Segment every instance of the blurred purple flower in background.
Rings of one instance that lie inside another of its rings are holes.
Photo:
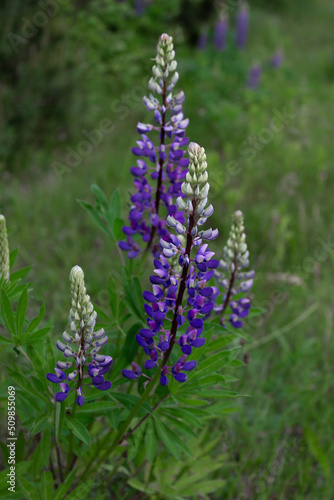
[[[257,89],[260,83],[262,74],[262,69],[260,65],[261,64],[255,63],[249,70],[246,86],[249,88],[254,90]]]
[[[214,30],[213,40],[215,48],[219,51],[223,51],[226,47],[227,38],[228,30],[229,27],[227,14],[223,13],[218,20],[215,25]]]
[[[283,55],[283,51],[281,50],[277,50],[270,60],[270,65],[274,68],[278,68],[282,66],[284,57]]]
[[[242,3],[236,17],[235,35],[235,39],[237,47],[241,49],[245,48],[247,42],[249,26],[249,10],[248,6],[246,2],[242,2]]]

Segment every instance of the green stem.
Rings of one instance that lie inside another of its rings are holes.
[[[67,476],[71,468],[72,461],[73,457],[73,453],[74,437],[73,431],[71,429],[69,441],[69,445],[67,457],[67,463],[65,475]],[[74,399],[72,407],[71,416],[72,417],[74,418],[77,409],[76,398],[74,394]]]

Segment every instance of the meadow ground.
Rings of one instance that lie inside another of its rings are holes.
[[[235,388],[252,396],[238,401],[241,410],[215,423],[212,435],[221,435],[221,449],[226,452],[226,468],[218,473],[227,479],[223,499],[334,499],[332,482],[333,430],[333,275],[334,269],[333,168],[334,146],[332,135],[334,117],[334,5],[329,0],[316,2],[313,7],[273,13],[253,8],[251,49],[260,58],[273,32],[279,32],[286,57],[282,70],[273,77],[264,76],[263,86],[271,91],[261,91],[244,106],[242,118],[248,125],[246,137],[242,125],[237,126],[232,140],[214,135],[201,121],[202,111],[192,96],[192,89],[196,82],[189,77],[183,86],[186,96],[185,111],[191,119],[187,135],[206,147],[214,178],[213,195],[216,222],[226,237],[232,212],[238,208],[244,210],[252,267],[258,272],[254,288],[254,305],[264,309],[264,314],[248,323],[247,333],[253,338],[242,347],[248,364],[234,373],[240,378]],[[20,264],[33,264],[32,277],[35,283],[36,308],[40,300],[45,300],[48,319],[54,323],[54,334],[60,334],[67,321],[68,297],[68,272],[77,263],[86,270],[87,284],[92,298],[103,307],[103,292],[117,256],[113,244],[93,224],[76,200],[93,200],[89,187],[93,183],[101,185],[109,195],[118,185],[122,191],[125,217],[127,194],[130,183],[128,170],[132,163],[131,148],[134,144],[136,121],[144,121],[139,103],[124,121],[110,113],[116,127],[90,155],[59,181],[51,165],[56,158],[61,162],[65,147],[60,146],[52,157],[46,158],[42,151],[33,153],[30,167],[18,175],[3,171],[1,175],[5,190],[2,194],[1,209],[6,209],[11,247],[20,246]],[[272,130],[272,120],[279,114],[283,126],[269,135],[263,130]],[[227,161],[237,161],[238,169],[232,173],[226,171]],[[245,155],[240,147],[246,140],[249,153]]]

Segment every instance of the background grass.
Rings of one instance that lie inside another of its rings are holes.
[[[208,155],[216,222],[223,237],[227,236],[232,212],[239,207],[244,211],[252,265],[257,271],[253,303],[265,310],[262,318],[249,322],[247,330],[254,340],[242,347],[247,365],[235,375],[241,377],[235,388],[253,396],[239,402],[242,410],[217,422],[211,434],[221,434],[221,447],[228,455],[226,467],[216,475],[226,479],[226,488],[216,497],[227,499],[334,499],[332,482],[333,430],[333,266],[334,247],[333,228],[333,167],[334,145],[332,137],[334,85],[334,4],[329,0],[306,4],[298,2],[283,10],[267,9],[258,2],[251,3],[251,24],[249,45],[245,53],[236,55],[232,49],[224,56],[209,48],[203,54],[183,43],[178,31],[159,19],[158,31],[170,32],[180,41],[179,60],[180,84],[186,95],[184,110],[190,121],[188,136],[205,147]],[[37,304],[45,300],[48,318],[54,323],[54,334],[59,334],[66,323],[69,299],[68,276],[71,267],[78,263],[85,271],[88,288],[93,299],[103,307],[104,290],[117,258],[113,244],[96,228],[77,203],[77,199],[93,200],[88,186],[97,182],[109,195],[119,185],[123,196],[124,218],[130,182],[131,149],[136,139],[136,122],[149,119],[138,98],[150,68],[147,57],[152,55],[154,32],[136,53],[140,63],[128,78],[97,97],[92,111],[92,96],[86,95],[90,119],[79,105],[77,114],[72,110],[69,141],[55,132],[51,147],[24,145],[27,162],[24,169],[7,160],[2,163],[0,209],[7,216],[11,249],[19,245],[21,265],[33,263],[34,296]],[[116,127],[80,164],[58,180],[52,165],[54,161],[65,163],[66,147],[78,148],[83,123],[88,131],[96,128],[103,118],[111,119]],[[266,62],[277,46],[285,50],[285,62],[280,70],[265,69],[260,89],[256,93],[244,89],[244,72],[251,61]],[[275,111],[295,115],[265,144],[258,141],[269,127]],[[120,111],[116,99],[124,100],[124,96],[130,96],[126,110]],[[242,147],[246,140],[250,152],[244,155]],[[228,166],[236,162],[238,174]],[[255,140],[257,146],[249,146],[249,140]]]

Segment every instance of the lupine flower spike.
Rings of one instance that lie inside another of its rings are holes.
[[[235,34],[235,38],[236,44],[239,49],[244,49],[246,45],[248,36],[249,24],[249,9],[247,3],[243,1],[237,13],[236,21]]]
[[[260,65],[260,64],[255,63],[249,70],[247,81],[247,87],[253,90],[255,90],[259,87],[261,79],[262,73],[262,69]]]
[[[153,252],[158,256],[158,246],[155,242],[156,236],[168,239],[169,235],[165,222],[165,217],[159,217],[162,203],[166,208],[168,214],[175,217],[180,223],[184,223],[183,213],[178,210],[174,200],[181,195],[181,184],[187,172],[188,159],[184,158],[185,152],[182,148],[189,142],[184,133],[189,121],[183,117],[182,108],[185,94],[181,91],[173,96],[173,90],[179,78],[172,37],[166,34],[162,34],[158,42],[153,75],[149,82],[149,87],[152,93],[148,97],[144,97],[143,102],[148,110],[154,112],[154,124],[148,124],[138,123],[137,130],[141,137],[137,142],[137,146],[132,148],[133,153],[138,158],[136,166],[131,167],[130,171],[135,178],[134,183],[136,191],[130,198],[129,225],[122,228],[127,240],[119,241],[120,248],[127,252],[128,258],[135,258],[140,250],[140,242],[135,239],[135,235],[141,237],[144,243],[144,248],[149,249],[153,248]],[[155,145],[149,136],[152,131],[159,133],[159,142]]]
[[[214,253],[209,250],[208,244],[202,242],[215,239],[218,235],[218,229],[199,229],[213,213],[212,205],[207,206],[209,187],[205,150],[195,143],[190,143],[188,149],[190,164],[186,179],[182,186],[183,197],[177,197],[177,207],[184,212],[185,225],[171,215],[167,217],[167,223],[178,235],[170,235],[168,240],[160,238],[161,255],[154,260],[154,273],[150,278],[152,285],[152,291],[144,291],[143,296],[146,301],[145,308],[147,315],[147,327],[140,330],[136,336],[137,341],[149,358],[143,366],[147,371],[156,367],[160,372],[160,384],[167,385],[171,375],[179,382],[186,382],[187,372],[196,367],[196,361],[187,360],[193,348],[198,348],[205,344],[203,318],[210,312],[214,305],[213,301],[206,305],[206,299],[218,295],[219,289],[208,284],[220,262],[213,259]],[[134,363],[132,370],[123,370],[123,375],[130,379],[138,378],[142,373],[142,369]],[[173,366],[169,364],[170,355],[174,347],[180,351],[179,358]],[[196,251],[195,257],[191,257],[192,250]],[[183,298],[187,291],[186,302]]]
[[[280,50],[278,50],[272,57],[270,61],[270,65],[274,68],[276,69],[282,66],[284,57],[283,54],[284,53]]]
[[[109,370],[113,361],[111,357],[98,354],[100,349],[108,340],[103,329],[94,332],[97,315],[90,300],[90,296],[86,294],[86,290],[83,271],[78,265],[72,268],[70,275],[72,306],[70,310],[69,321],[71,333],[64,332],[62,336],[62,341],[58,340],[56,344],[57,348],[61,351],[66,359],[66,361],[58,361],[55,370],[55,374],[51,373],[47,373],[47,379],[51,382],[60,384],[60,392],[56,393],[55,397],[56,401],[60,402],[66,399],[71,389],[76,391],[76,401],[79,406],[84,404],[83,387],[91,384],[96,388],[103,391],[108,390],[111,386],[111,382],[104,380],[104,376]],[[67,382],[77,381],[76,388],[70,389]],[[63,371],[71,368],[70,373],[67,374]],[[73,362],[68,361],[68,358],[73,358]],[[88,379],[88,383],[84,382]]]
[[[223,51],[226,47],[228,30],[229,25],[228,21],[228,17],[227,13],[223,12],[222,12],[214,28],[214,37],[213,39],[215,48],[219,51]]]
[[[0,214],[0,277],[2,276],[5,281],[9,280],[10,273],[9,258],[9,250],[7,234],[6,221],[4,216]]]
[[[249,314],[251,303],[249,299],[245,297],[240,298],[236,301],[231,299],[235,296],[248,292],[253,284],[255,271],[244,271],[249,265],[249,252],[247,248],[243,216],[240,210],[235,212],[229,238],[223,252],[223,258],[220,262],[219,270],[214,273],[218,283],[224,290],[223,297],[223,302],[215,307],[215,312],[221,314],[221,323],[224,324],[224,315],[229,305],[232,312],[229,319],[232,326],[239,328],[243,326],[242,318]]]

